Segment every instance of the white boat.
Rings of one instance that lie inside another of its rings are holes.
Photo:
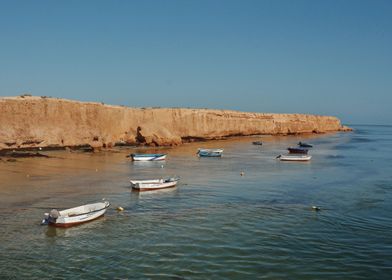
[[[179,180],[180,179],[176,177],[172,177],[170,178],[161,179],[143,180],[130,180],[133,189],[139,191],[148,191],[162,189],[168,188],[175,187]]]
[[[224,150],[222,149],[207,149],[199,148],[197,153],[199,157],[221,157]]]
[[[88,204],[60,211],[56,209],[51,210],[49,213],[45,213],[45,217],[41,224],[47,224],[58,227],[68,227],[91,221],[100,217],[104,215],[107,209],[111,205],[107,200],[102,202]]]
[[[134,161],[156,161],[165,160],[167,155],[165,154],[133,154],[129,155],[132,159]]]
[[[131,186],[135,186],[135,185],[140,183],[145,184],[163,183],[165,179],[148,179],[146,180],[130,180]]]
[[[297,154],[293,155],[289,154],[291,155],[280,155],[276,157],[282,161],[309,161],[312,157],[312,156],[304,154]]]

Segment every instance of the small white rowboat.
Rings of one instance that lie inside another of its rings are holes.
[[[133,189],[139,191],[149,191],[168,188],[175,187],[179,180],[179,178],[173,178],[160,179],[146,180],[130,180]]]
[[[130,157],[131,157],[133,161],[158,161],[165,160],[166,158],[166,154],[131,154]]]
[[[103,202],[101,202],[90,204],[88,204],[60,211],[56,209],[51,210],[50,213],[45,213],[45,217],[41,224],[47,224],[58,227],[68,227],[91,221],[100,217],[103,216],[110,204],[107,200]]]
[[[305,155],[300,154],[296,155],[280,155],[276,157],[282,161],[308,161],[313,157],[309,155]]]

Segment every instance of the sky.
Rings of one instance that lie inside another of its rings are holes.
[[[0,0],[0,96],[14,96],[26,93],[38,96],[48,96],[136,107],[183,107],[227,109],[256,112],[285,113],[303,113],[338,116],[344,124],[392,124],[392,1],[330,0],[236,0],[167,0],[163,1],[87,0],[8,1]]]

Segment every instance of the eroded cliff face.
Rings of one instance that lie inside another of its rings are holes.
[[[220,139],[225,137],[243,135],[270,134],[319,133],[349,129],[342,126],[339,119],[335,117],[298,114],[281,114],[247,113],[223,110],[165,108],[132,108],[51,98],[31,97],[0,98],[0,149],[9,149],[39,147],[57,147],[87,145],[94,147],[110,147],[117,143],[125,143],[133,145],[176,145],[189,141],[205,139]]]

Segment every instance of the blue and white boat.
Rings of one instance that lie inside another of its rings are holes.
[[[306,148],[311,148],[314,146],[312,145],[307,143],[301,142],[299,142],[298,145],[299,147]]]
[[[200,157],[221,157],[223,152],[223,149],[205,149],[199,148],[197,154]]]
[[[133,161],[158,161],[165,160],[166,158],[166,154],[131,154],[130,156]]]

